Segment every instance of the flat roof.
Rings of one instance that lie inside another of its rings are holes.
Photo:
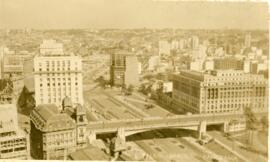
[[[69,157],[73,160],[99,160],[106,161],[110,159],[109,155],[108,155],[104,152],[98,148],[91,146],[86,147],[88,148],[81,149],[75,152],[70,154]]]

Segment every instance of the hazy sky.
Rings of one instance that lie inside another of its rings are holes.
[[[155,0],[0,0],[0,28],[141,28],[145,27],[150,28],[162,28],[166,27],[181,28],[222,28],[226,27],[230,28],[251,29],[268,29],[268,12],[267,3],[244,3],[236,2],[232,3],[216,2],[187,2]]]

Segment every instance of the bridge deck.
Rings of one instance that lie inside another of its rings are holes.
[[[207,124],[215,124],[233,121],[234,120],[242,120],[246,117],[242,114],[233,114],[229,113],[231,114],[210,114],[200,115],[202,114],[194,115],[179,115],[167,117],[156,117],[140,119],[132,119],[120,120],[108,121],[90,122],[88,125],[87,129],[93,131],[102,133],[103,132],[113,132],[117,131],[118,128],[124,128],[127,130],[134,130],[159,127],[160,128],[165,127],[163,128],[170,127],[176,127],[193,126],[197,126],[202,121],[206,121]]]

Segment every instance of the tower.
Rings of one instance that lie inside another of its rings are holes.
[[[86,142],[87,138],[86,133],[86,129],[88,122],[87,118],[86,117],[86,111],[83,107],[82,105],[78,104],[77,104],[76,108],[75,112],[76,110],[76,119],[77,131],[76,129],[77,135],[77,145],[78,147],[82,147],[86,146]]]

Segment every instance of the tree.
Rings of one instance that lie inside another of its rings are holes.
[[[133,85],[129,85],[126,91],[127,95],[131,95],[132,94],[134,90],[134,86]]]
[[[32,111],[35,106],[35,100],[32,93],[30,93],[28,89],[24,86],[21,93],[20,94],[19,98],[18,99],[17,104],[19,108],[19,111],[24,114],[27,115],[29,115],[31,111]]]
[[[258,121],[254,113],[250,107],[246,107],[245,110],[246,121],[246,125],[248,130],[254,130],[256,129],[256,125],[258,122]]]
[[[100,87],[105,88],[106,84],[106,81],[103,76],[101,76],[99,77],[94,81],[99,83],[99,86],[102,86]]]
[[[258,123],[257,119],[255,115],[250,107],[246,107],[245,109],[245,113],[244,113],[246,117],[246,125],[249,135],[249,136],[248,142],[251,146],[253,142],[253,133],[255,129],[256,131],[256,124]]]

